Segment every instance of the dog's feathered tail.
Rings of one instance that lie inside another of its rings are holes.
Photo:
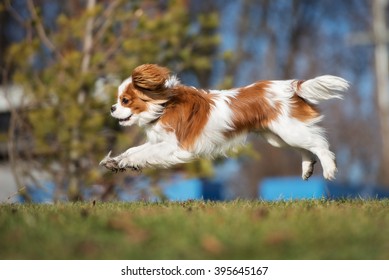
[[[342,78],[336,76],[328,75],[324,75],[309,80],[303,81],[296,81],[293,83],[296,94],[311,103],[316,104],[322,100],[326,100],[334,98],[342,99],[342,93],[346,91],[349,87],[349,82]]]

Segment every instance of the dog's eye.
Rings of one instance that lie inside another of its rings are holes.
[[[122,104],[126,104],[125,105],[129,103],[129,99],[125,98],[122,98]]]

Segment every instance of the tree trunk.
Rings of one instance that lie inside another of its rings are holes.
[[[387,45],[388,43],[387,39],[388,30],[386,26],[386,19],[385,17],[388,0],[376,0],[372,2],[373,14],[373,30],[375,41],[375,49],[374,53],[375,57],[376,86],[377,98],[377,103],[379,111],[380,127],[382,147],[380,171],[380,182],[389,188],[389,95],[388,76],[389,78],[388,65],[389,58]]]

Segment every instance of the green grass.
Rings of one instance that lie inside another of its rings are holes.
[[[389,259],[389,200],[375,201],[351,200],[339,201],[317,200],[271,202],[239,201],[212,203],[214,202],[192,201],[181,203],[147,203],[143,202],[129,203],[67,203],[51,205],[24,204],[0,205],[0,259]]]

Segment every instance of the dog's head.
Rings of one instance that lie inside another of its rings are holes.
[[[118,96],[117,103],[111,107],[111,115],[119,120],[119,124],[125,126],[129,126],[136,123],[141,126],[148,124],[158,118],[163,112],[163,105],[169,100],[173,93],[172,88],[179,84],[179,82],[176,76],[171,76],[169,69],[153,64],[144,64],[134,69],[131,76],[121,83],[118,89]]]

